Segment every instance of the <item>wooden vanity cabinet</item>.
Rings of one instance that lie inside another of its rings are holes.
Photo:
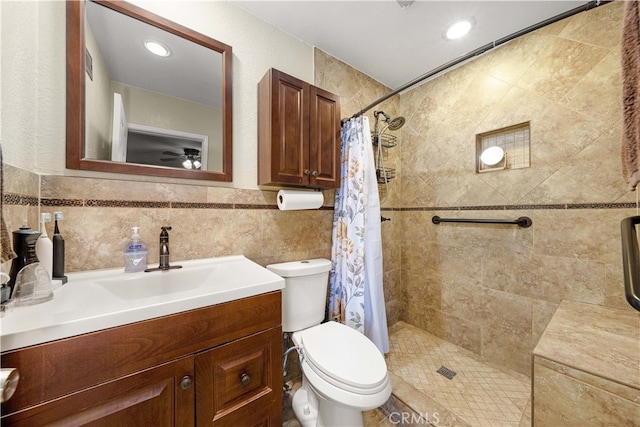
[[[278,426],[282,425],[281,297],[278,291],[239,300],[109,329],[3,353],[1,357],[2,366],[18,368],[21,378],[14,396],[2,405],[1,426],[115,426],[232,426],[245,425]]]
[[[340,104],[338,96],[275,69],[270,69],[260,81],[258,87],[258,185],[285,185],[320,188],[337,188],[340,184]]]

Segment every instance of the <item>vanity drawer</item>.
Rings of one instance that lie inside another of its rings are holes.
[[[277,327],[200,353],[195,356],[197,426],[232,425],[230,419],[241,415],[246,425],[253,425],[253,421],[262,424],[262,413],[265,408],[281,407],[282,388],[281,345],[281,328]],[[281,419],[269,421],[267,425],[281,425]]]

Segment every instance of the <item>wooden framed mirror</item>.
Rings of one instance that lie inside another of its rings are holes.
[[[71,169],[228,182],[232,181],[232,47],[133,5],[122,1],[83,0],[66,2],[67,34],[67,110],[66,167]],[[167,58],[156,56],[144,49],[147,41],[158,41],[170,51]]]

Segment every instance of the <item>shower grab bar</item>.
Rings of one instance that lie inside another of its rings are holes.
[[[490,224],[512,224],[517,225],[523,228],[529,228],[532,224],[532,220],[528,217],[524,216],[514,220],[487,219],[472,219],[450,218],[442,218],[438,216],[433,216],[431,221],[435,224],[439,224],[443,222],[471,223]]]
[[[622,252],[624,276],[625,296],[628,303],[637,310],[640,311],[640,242],[638,239],[638,234],[636,229],[636,225],[640,224],[640,216],[627,217],[621,221]]]

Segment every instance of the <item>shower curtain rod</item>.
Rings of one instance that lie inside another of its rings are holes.
[[[399,93],[423,81],[463,62],[485,53],[495,48],[516,38],[561,20],[579,13],[615,1],[613,0],[594,0],[550,18],[487,44],[468,53],[444,64],[418,77],[376,100],[353,115],[352,118],[360,116],[372,108]]]

